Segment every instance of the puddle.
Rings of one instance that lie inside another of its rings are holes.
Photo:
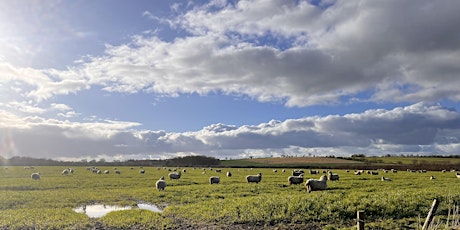
[[[133,209],[143,209],[155,212],[162,212],[162,210],[155,205],[150,204],[146,203],[140,203],[136,205],[138,206],[119,206],[105,205],[99,204],[89,205],[85,205],[75,209],[73,210],[78,213],[83,213],[87,215],[91,218],[98,218],[102,217],[108,213],[112,211],[128,210]]]

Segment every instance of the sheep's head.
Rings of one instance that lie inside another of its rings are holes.
[[[320,180],[324,181],[327,180],[327,176],[326,175],[322,175],[320,178]]]

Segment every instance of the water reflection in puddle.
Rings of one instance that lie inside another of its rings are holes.
[[[140,203],[136,205],[138,206],[119,206],[105,205],[99,204],[89,205],[85,205],[75,209],[73,210],[78,213],[83,213],[87,215],[91,218],[99,218],[103,216],[112,211],[126,210],[135,209],[142,209],[149,210],[155,212],[162,212],[162,210],[160,209],[155,205],[150,204],[146,203]]]

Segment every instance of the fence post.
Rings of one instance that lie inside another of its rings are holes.
[[[434,200],[431,207],[429,212],[423,225],[422,230],[427,230],[433,218],[434,214],[436,211],[439,204],[438,200],[436,199],[434,199]]]
[[[364,211],[357,211],[357,230],[364,230]]]

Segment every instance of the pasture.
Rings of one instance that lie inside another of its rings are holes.
[[[401,171],[396,173],[379,171],[377,176],[365,173],[359,175],[343,170],[331,170],[340,176],[340,181],[327,181],[328,190],[307,193],[304,185],[288,185],[287,177],[291,175],[292,169],[287,169],[284,173],[280,167],[275,173],[273,168],[222,168],[222,172],[207,168],[177,168],[178,171],[186,170],[178,180],[169,180],[168,175],[170,168],[143,167],[145,174],[139,173],[140,167],[117,167],[121,174],[114,174],[114,167],[99,167],[102,171],[109,170],[109,174],[96,174],[89,171],[84,167],[74,167],[76,173],[67,175],[60,174],[65,167],[50,166],[31,169],[20,167],[0,167],[0,229],[199,229],[203,228],[222,229],[356,229],[356,211],[364,210],[366,226],[370,229],[419,229],[435,197],[441,201],[433,223],[438,225],[435,229],[445,229],[446,224],[452,226],[452,221],[459,219],[457,210],[453,210],[460,203],[460,181],[453,172],[429,171],[425,173]],[[98,218],[92,218],[83,213],[74,212],[76,208],[92,204],[134,206],[140,203],[147,203],[159,206],[163,211],[159,212],[137,209],[114,211]],[[262,183],[247,183],[245,179],[246,175],[255,175],[262,172]],[[164,191],[155,190],[155,183],[162,175],[166,178],[167,186]],[[220,176],[220,184],[209,184],[209,176]],[[319,175],[310,175],[309,171],[305,169],[305,179],[312,178],[318,179],[322,173],[322,168]],[[40,172],[41,180],[31,180],[31,172]],[[381,176],[389,177],[392,181],[382,181]],[[226,177],[226,171],[231,171],[232,177]],[[433,175],[436,179],[430,180]]]

